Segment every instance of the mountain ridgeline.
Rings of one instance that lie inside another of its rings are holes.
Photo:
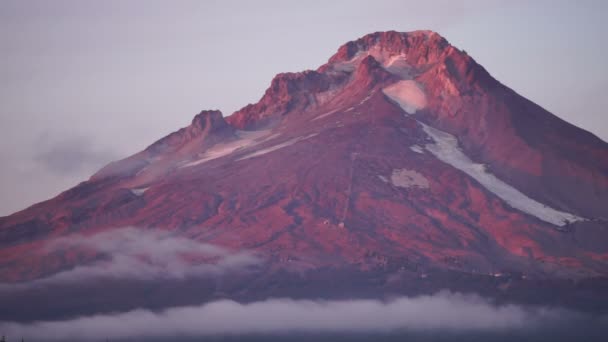
[[[608,275],[608,144],[595,136],[560,119],[494,79],[483,67],[434,31],[401,32],[376,32],[341,46],[328,62],[315,70],[277,74],[260,100],[226,117],[216,110],[203,111],[187,126],[159,140],[141,152],[105,166],[90,179],[46,201],[0,219],[0,281],[6,286],[20,286],[20,300],[42,296],[25,285],[38,282],[58,293],[75,290],[72,283],[45,281],[65,272],[113,258],[111,252],[87,245],[49,251],[48,243],[74,236],[94,237],[126,228],[155,231],[222,249],[211,257],[186,257],[190,265],[219,265],[229,254],[245,251],[256,257],[254,265],[221,272],[222,281],[197,274],[195,287],[187,276],[126,279],[96,272],[92,277],[105,280],[80,289],[69,303],[52,303],[37,315],[20,312],[24,320],[93,312],[84,306],[87,291],[103,291],[106,300],[86,299],[107,311],[146,306],[155,308],[227,297],[242,300],[279,296],[300,297],[354,297],[396,293],[415,294],[444,289],[478,292],[526,302],[545,302],[561,293],[565,305],[585,303],[597,308],[608,303],[605,280]],[[550,288],[545,296],[534,294],[539,287]],[[14,307],[19,301],[2,295]],[[148,293],[137,292],[145,282]]]

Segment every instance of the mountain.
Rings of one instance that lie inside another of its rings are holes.
[[[94,237],[131,226],[143,232],[154,231],[215,246],[225,251],[204,260],[191,257],[191,264],[215,264],[224,254],[246,251],[260,261],[245,271],[223,273],[220,281],[194,283],[187,278],[124,279],[96,274],[104,280],[84,286],[50,283],[44,286],[66,296],[45,297],[45,292],[25,287],[0,297],[10,307],[45,301],[39,310],[16,309],[13,318],[34,319],[99,311],[123,310],[143,306],[156,308],[226,297],[244,300],[276,296],[317,297],[381,296],[386,293],[421,293],[443,288],[486,293],[502,298],[548,303],[558,294],[564,303],[606,308],[608,303],[608,143],[564,121],[499,82],[467,54],[433,31],[372,33],[342,46],[327,62],[316,70],[277,74],[260,100],[226,117],[216,110],[205,110],[196,115],[190,125],[164,137],[137,154],[105,166],[89,179],[56,197],[0,219],[0,280],[5,287],[18,286],[49,278],[108,258],[108,251],[84,247],[48,249],[49,242],[76,236]]]

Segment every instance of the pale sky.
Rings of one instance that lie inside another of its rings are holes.
[[[374,31],[431,29],[438,32],[459,48],[464,49],[501,82],[562,118],[608,141],[608,117],[603,109],[608,107],[608,48],[606,42],[608,1],[549,1],[453,0],[419,1],[396,0],[304,1],[178,1],[80,0],[66,1],[0,0],[0,161],[0,215],[5,215],[51,197],[85,179],[106,163],[135,153],[165,135],[188,124],[194,115],[203,109],[220,109],[226,115],[260,98],[276,73],[314,69],[325,62],[343,43]]]

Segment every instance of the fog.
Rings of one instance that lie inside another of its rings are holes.
[[[440,292],[434,295],[409,298],[401,297],[388,301],[366,300],[348,300],[336,301],[273,299],[245,304],[227,300],[218,301],[199,306],[171,308],[161,312],[138,310],[122,313],[84,317],[65,321],[41,322],[30,324],[0,323],[0,331],[10,336],[39,341],[82,341],[111,339],[166,338],[174,337],[215,336],[225,335],[232,336],[259,334],[338,333],[387,333],[399,331],[464,333],[523,334],[581,323],[589,319],[586,315],[560,309],[509,305],[498,306],[478,296],[444,292]],[[595,318],[598,326],[608,322],[605,317]]]
[[[152,229],[141,229],[130,227],[111,230],[93,235],[73,235],[52,240],[45,245],[43,252],[49,255],[56,253],[95,253],[100,256],[96,261],[53,274],[47,277],[24,283],[10,284],[0,284],[0,290],[21,289],[38,285],[77,283],[102,278],[145,280],[172,279],[217,275],[231,271],[242,271],[263,261],[257,256],[247,251],[230,251],[224,248],[187,238],[174,236],[169,232]]]
[[[464,339],[468,336],[530,336],[579,336],[586,333],[586,340],[600,336],[608,325],[608,319],[559,308],[505,304],[498,305],[491,300],[475,295],[442,291],[435,294],[415,297],[396,297],[386,300],[361,299],[341,300],[310,300],[275,298],[245,303],[228,300],[208,302],[204,305],[172,307],[159,310],[138,309],[122,312],[73,316],[67,320],[39,321],[32,323],[0,322],[0,335],[5,334],[11,340],[23,338],[27,341],[90,341],[115,340],[134,341],[149,339],[173,341],[178,338],[263,338],[291,339],[300,334],[354,334],[359,337],[369,335],[371,341],[384,334],[396,334],[398,340],[405,334],[423,334],[417,337],[457,334]],[[90,235],[73,235],[52,240],[41,251],[47,253],[77,253],[88,251],[103,256],[95,261],[36,280],[18,284],[3,284],[0,289],[10,291],[16,289],[36,289],[39,285],[82,286],[99,279],[134,280],[165,280],[220,276],[228,272],[242,272],[262,264],[263,259],[248,251],[233,251],[187,238],[174,236],[171,232],[154,229],[141,229],[129,227]],[[90,313],[101,312],[100,308],[93,308]]]

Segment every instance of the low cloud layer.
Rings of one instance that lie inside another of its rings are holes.
[[[374,300],[316,301],[306,300],[274,299],[246,304],[225,300],[198,306],[173,308],[157,313],[145,310],[137,310],[119,314],[84,317],[66,321],[42,322],[30,324],[0,323],[0,331],[16,338],[23,337],[27,340],[50,341],[121,339],[162,337],[263,334],[308,333],[385,333],[395,331],[435,332],[439,331],[458,333],[483,332],[504,333],[524,332],[584,320],[584,315],[556,309],[530,308],[514,305],[497,306],[477,296],[441,292],[435,295],[411,298],[403,297],[386,302]],[[603,317],[602,323],[608,323]]]
[[[95,341],[116,340],[139,341],[145,339],[172,340],[191,337],[228,336],[238,338],[256,335],[331,334],[398,334],[403,332],[421,334],[492,334],[501,336],[524,335],[540,331],[549,332],[550,336],[560,336],[569,331],[589,333],[589,321],[598,332],[599,327],[608,326],[606,317],[595,317],[561,309],[512,305],[497,305],[491,301],[475,295],[466,295],[448,292],[441,292],[434,295],[414,297],[400,297],[385,301],[364,299],[344,300],[313,300],[271,299],[249,303],[222,300],[197,306],[176,307],[158,311],[140,309],[119,313],[84,316],[61,321],[41,321],[30,323],[0,322],[0,332],[12,340],[23,338],[30,341]],[[221,275],[226,272],[237,271],[259,264],[261,260],[250,253],[229,251],[223,248],[172,235],[168,232],[125,228],[89,236],[78,235],[56,239],[47,245],[45,252],[54,253],[68,250],[75,252],[80,250],[93,251],[104,256],[101,260],[19,286],[81,284],[100,278],[151,280]]]
[[[187,238],[174,236],[169,232],[131,228],[124,228],[96,234],[91,236],[75,235],[52,240],[44,247],[47,254],[71,252],[69,253],[94,253],[101,257],[97,261],[33,281],[19,284],[0,284],[0,290],[14,289],[41,285],[78,283],[103,278],[146,280],[165,279],[180,279],[221,274],[225,272],[242,270],[260,263],[261,259],[248,252],[234,252],[214,245],[203,243]]]

